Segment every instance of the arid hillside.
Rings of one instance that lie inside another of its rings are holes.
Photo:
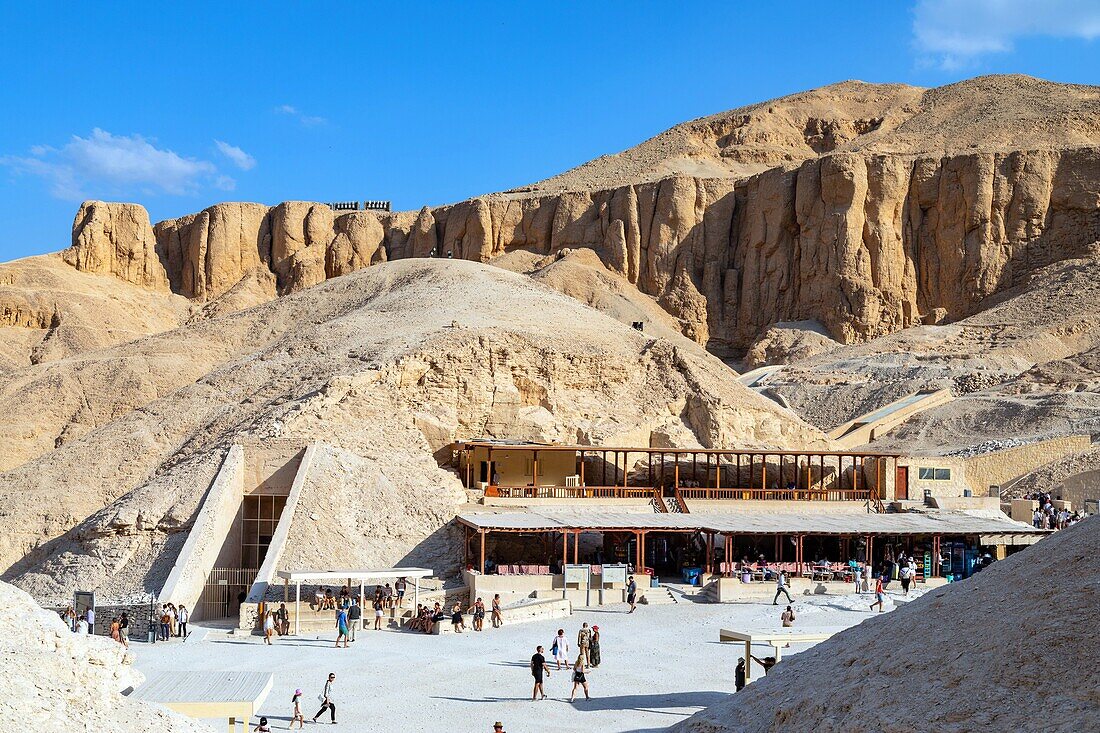
[[[17,447],[0,476],[0,561],[7,579],[42,599],[64,598],[77,580],[109,597],[159,589],[221,459],[233,443],[325,443],[318,469],[343,478],[320,489],[319,509],[341,525],[326,536],[344,553],[355,536],[357,557],[386,565],[421,561],[437,568],[448,535],[439,533],[466,499],[456,476],[438,466],[439,452],[457,439],[484,437],[609,444],[825,446],[823,434],[736,382],[736,374],[695,344],[646,335],[522,275],[477,263],[411,260],[380,265],[250,309],[203,319],[166,333],[14,371],[0,389],[0,406],[29,438],[9,438]],[[346,493],[346,501],[336,513],[323,504]],[[73,435],[55,449],[53,435]]]
[[[866,621],[778,664],[766,677],[671,729],[675,733],[757,733],[800,730],[890,733],[908,731],[1039,730],[1063,733],[1082,730],[1083,721],[1100,721],[1100,649],[1086,638],[1100,620],[1100,573],[1093,559],[1100,550],[1100,518],[1094,517],[989,567],[975,577],[936,589],[886,615]]]
[[[836,341],[855,344],[917,325],[949,323],[979,312],[986,300],[1022,283],[1039,267],[1085,255],[1100,235],[1100,88],[1057,84],[1023,76],[980,77],[934,90],[847,82],[686,123],[617,156],[607,157],[530,188],[415,212],[337,214],[321,203],[285,202],[275,207],[230,202],[152,226],[139,205],[87,202],[78,213],[66,261],[83,272],[108,274],[156,292],[172,292],[203,303],[242,286],[254,300],[290,293],[379,262],[410,257],[439,257],[489,262],[518,250],[547,257],[567,249],[591,249],[609,271],[622,277],[669,312],[684,335],[715,350],[741,354],[774,323],[814,320]]]

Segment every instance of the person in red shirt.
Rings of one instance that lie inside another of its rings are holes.
[[[885,593],[883,587],[881,576],[876,579],[875,593],[876,601],[869,607],[873,610],[877,604],[879,608],[879,612],[883,612],[884,608]]]

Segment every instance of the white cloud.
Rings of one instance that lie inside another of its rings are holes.
[[[242,170],[249,170],[255,167],[256,162],[255,158],[244,151],[241,148],[219,140],[215,140],[215,144],[218,150],[238,168]]]
[[[277,114],[281,114],[293,117],[299,121],[303,126],[311,127],[325,124],[328,120],[323,117],[310,115],[306,114],[294,106],[287,104],[276,106],[274,110]]]
[[[50,183],[52,195],[65,199],[83,199],[89,195],[122,194],[136,191],[180,195],[194,192],[217,177],[217,168],[212,162],[182,156],[170,150],[159,148],[141,135],[121,136],[96,128],[88,137],[73,136],[69,142],[61,148],[39,145],[32,147],[28,157],[11,156],[0,157],[0,163],[19,172],[41,177]]]
[[[1031,0],[919,0],[914,11],[913,33],[917,48],[946,68],[963,66],[984,54],[1012,51],[1015,39],[1033,36],[1043,36],[1091,40],[1100,37],[1100,4],[1093,0],[1047,0],[1043,4]]]

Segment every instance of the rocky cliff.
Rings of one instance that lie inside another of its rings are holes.
[[[195,215],[158,223],[151,247],[140,207],[89,202],[80,211],[127,213],[134,227],[103,226],[104,216],[78,216],[67,260],[80,269],[109,272],[128,281],[205,300],[221,295],[256,269],[274,274],[275,290],[283,295],[387,259],[434,256],[485,262],[519,248],[544,255],[577,248],[592,248],[608,269],[625,277],[679,320],[684,334],[713,348],[743,350],[776,322],[816,320],[839,342],[860,342],[913,325],[960,319],[1040,266],[1082,255],[1100,236],[1100,93],[1094,87],[1071,87],[1017,77],[996,77],[928,91],[852,83],[837,86],[832,95],[846,105],[830,119],[822,90],[692,123],[699,137],[675,149],[675,155],[747,160],[767,170],[748,176],[699,177],[678,175],[600,189],[537,193],[544,188],[480,197],[449,206],[383,215],[361,212],[337,215],[321,203],[287,202],[272,208],[254,204],[219,204]],[[634,150],[650,150],[653,140]]]

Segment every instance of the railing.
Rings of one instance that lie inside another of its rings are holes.
[[[686,500],[767,500],[790,501],[868,501],[870,492],[865,489],[784,489],[712,488],[681,488],[677,489],[680,497]]]
[[[871,493],[866,489],[820,489],[692,488],[679,487],[674,495],[682,511],[687,511],[686,500],[765,500],[788,501],[868,501]],[[490,486],[486,490],[486,496],[515,499],[652,499],[658,503],[664,503],[660,490],[650,487],[595,486]]]
[[[592,486],[491,486],[486,489],[486,495],[504,498],[527,499],[619,498],[634,499],[651,499],[655,493],[655,489],[651,487]]]

